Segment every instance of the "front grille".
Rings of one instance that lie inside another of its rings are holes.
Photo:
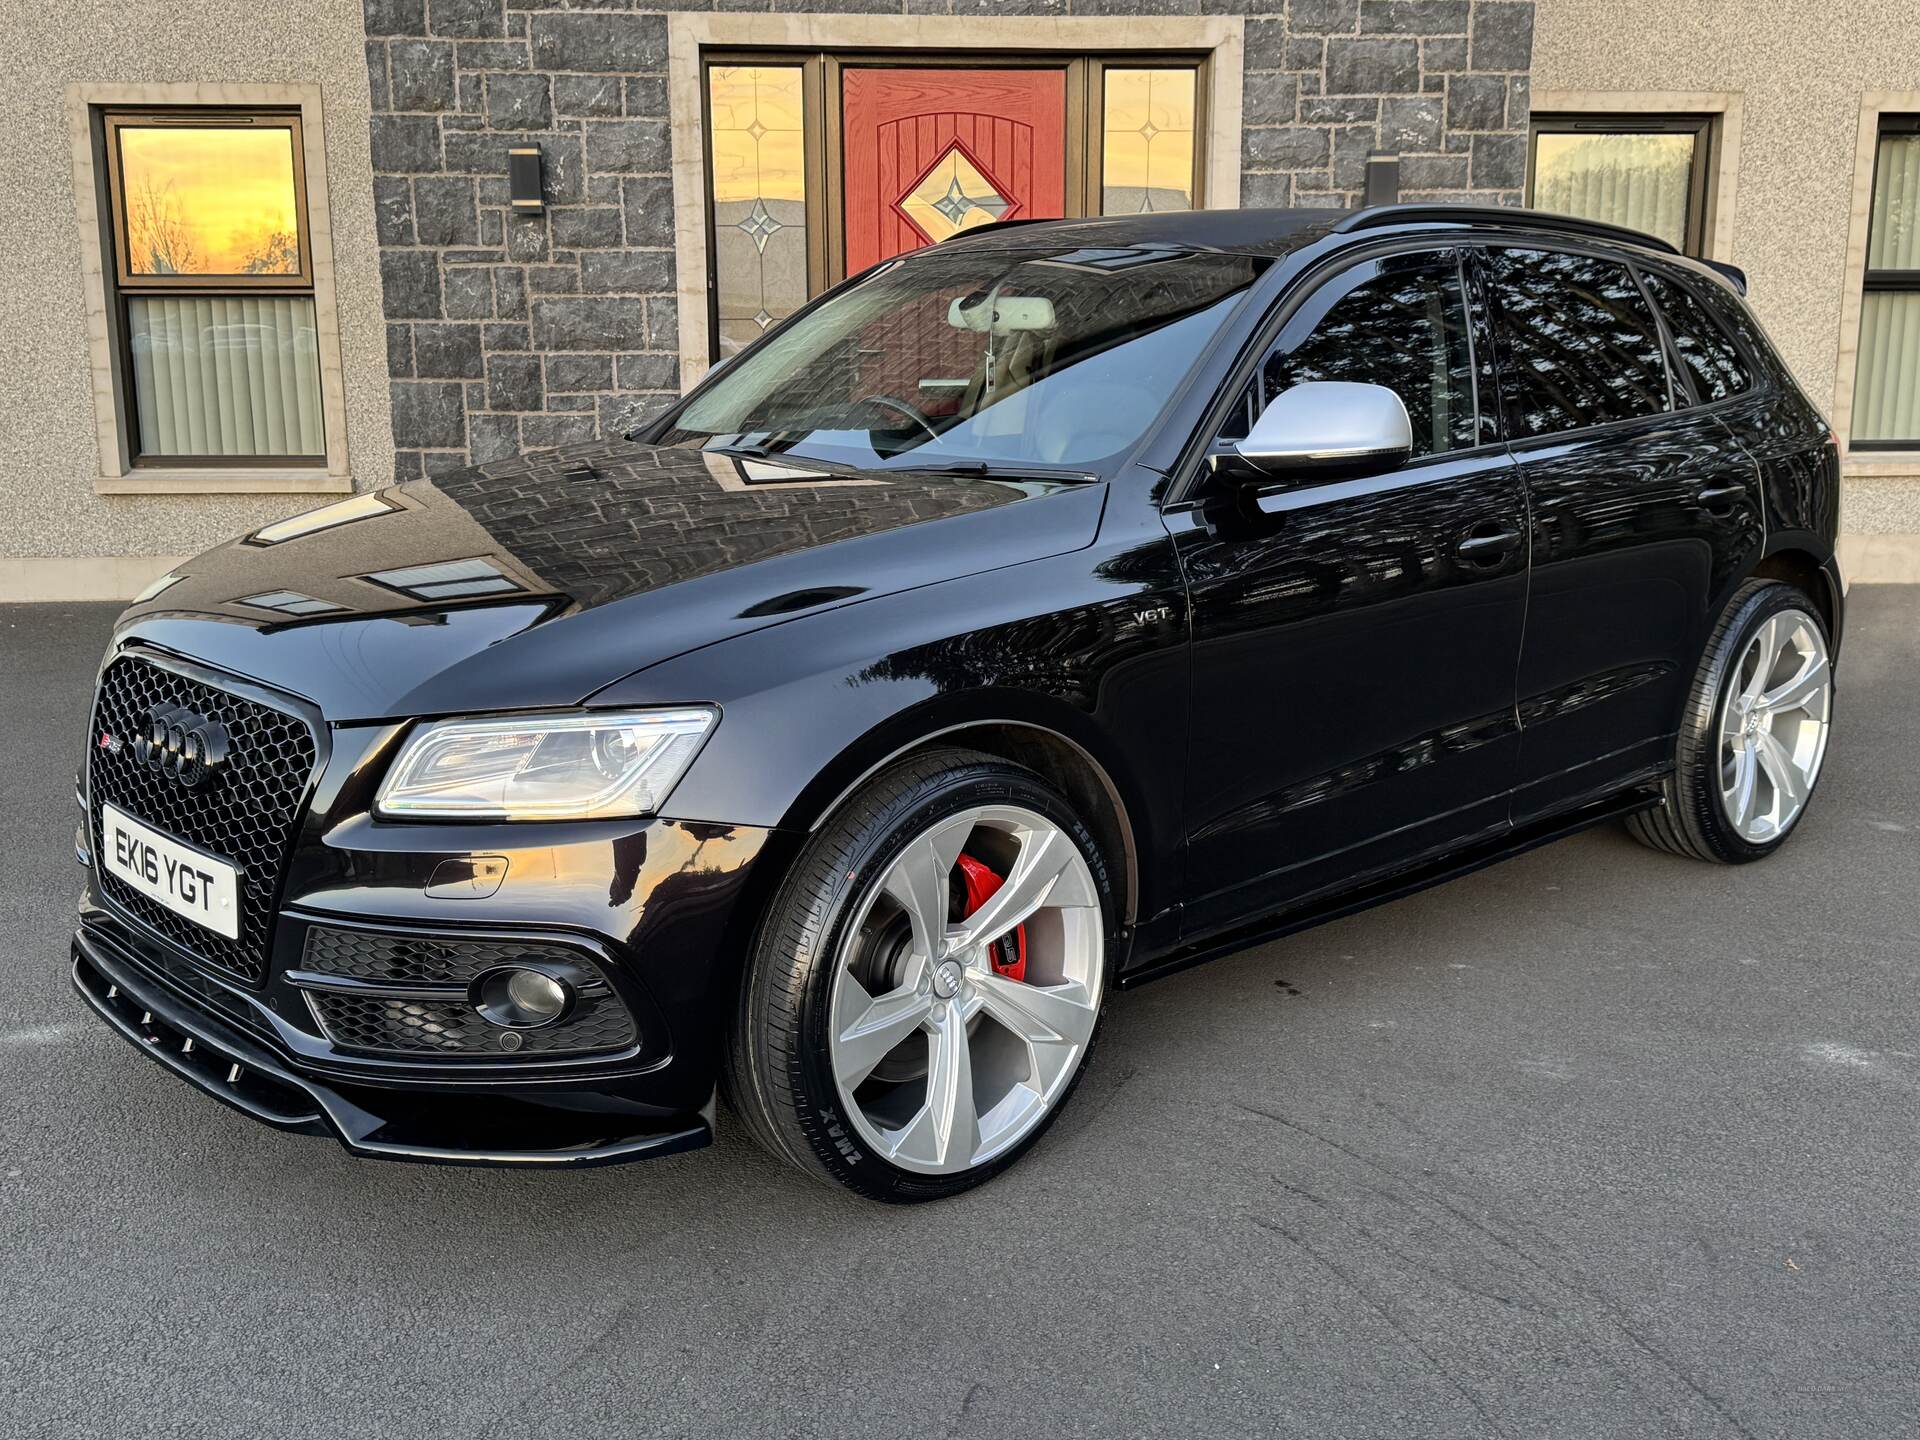
[[[308,988],[307,997],[327,1039],[338,1048],[372,1052],[466,1056],[494,1060],[579,1054],[626,1049],[636,1042],[632,1018],[589,955],[569,947],[548,942],[415,936],[314,926],[308,932],[302,970],[313,975],[392,986],[420,986],[425,993],[404,996],[352,994]],[[590,979],[572,1012],[561,1022],[535,1029],[509,1031],[484,1020],[464,998],[465,987],[489,970],[527,960],[564,964]],[[502,1037],[517,1036],[517,1049],[507,1050]]]
[[[101,864],[95,865],[102,890],[113,902],[203,962],[256,986],[265,976],[281,881],[317,753],[314,732],[297,716],[213,686],[135,656],[122,656],[111,663],[100,683],[88,753],[92,834],[97,848],[102,844],[101,807],[105,803],[239,867],[240,935],[231,940],[179,916],[118,880]],[[136,760],[133,741],[148,728],[148,712],[154,707],[185,707],[226,727],[230,754],[219,776],[194,790]],[[101,744],[104,735],[120,741],[117,749]]]

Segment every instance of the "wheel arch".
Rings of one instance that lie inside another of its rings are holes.
[[[1840,598],[1828,569],[1819,559],[1810,544],[1788,532],[1776,537],[1776,544],[1752,567],[1751,578],[1774,580],[1791,585],[1807,594],[1816,606],[1827,629],[1830,647],[1837,654],[1840,636]]]
[[[1130,933],[1138,918],[1142,842],[1138,827],[1142,806],[1119,776],[1123,774],[1070,709],[1055,713],[1032,695],[974,693],[961,705],[920,706],[866,733],[835,756],[797,796],[780,827],[795,833],[816,830],[860,785],[888,766],[922,751],[951,746],[974,749],[1030,768],[1058,788],[1082,815],[1100,846],[1119,893],[1121,925]]]

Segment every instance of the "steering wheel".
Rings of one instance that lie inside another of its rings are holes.
[[[932,440],[937,441],[942,437],[927,414],[909,402],[885,394],[874,394],[862,398],[858,403],[885,408],[897,413],[925,431]]]

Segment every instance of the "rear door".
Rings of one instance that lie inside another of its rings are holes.
[[[1304,380],[1382,383],[1401,395],[1413,426],[1414,454],[1404,467],[1361,479],[1256,489],[1216,479],[1192,506],[1168,513],[1191,595],[1193,648],[1187,933],[1193,936],[1283,906],[1446,845],[1504,830],[1517,754],[1514,689],[1526,590],[1525,497],[1517,468],[1475,406],[1478,392],[1492,402],[1485,317],[1468,307],[1459,252],[1447,248],[1364,259],[1319,284],[1286,321],[1216,446],[1232,443],[1273,396]]]
[[[1752,461],[1713,408],[1696,404],[1687,381],[1669,371],[1660,322],[1628,262],[1599,252],[1513,246],[1488,248],[1483,259],[1500,345],[1503,398],[1511,447],[1524,472],[1532,520],[1532,573],[1518,684],[1521,741],[1515,823],[1595,797],[1664,764],[1720,595],[1758,554],[1764,532]]]

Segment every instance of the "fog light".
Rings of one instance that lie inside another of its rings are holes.
[[[563,1017],[572,1007],[575,993],[566,982],[541,970],[521,967],[511,967],[488,972],[475,982],[471,1000],[481,1016],[492,1024],[515,1029],[530,1029],[553,1023]]]

